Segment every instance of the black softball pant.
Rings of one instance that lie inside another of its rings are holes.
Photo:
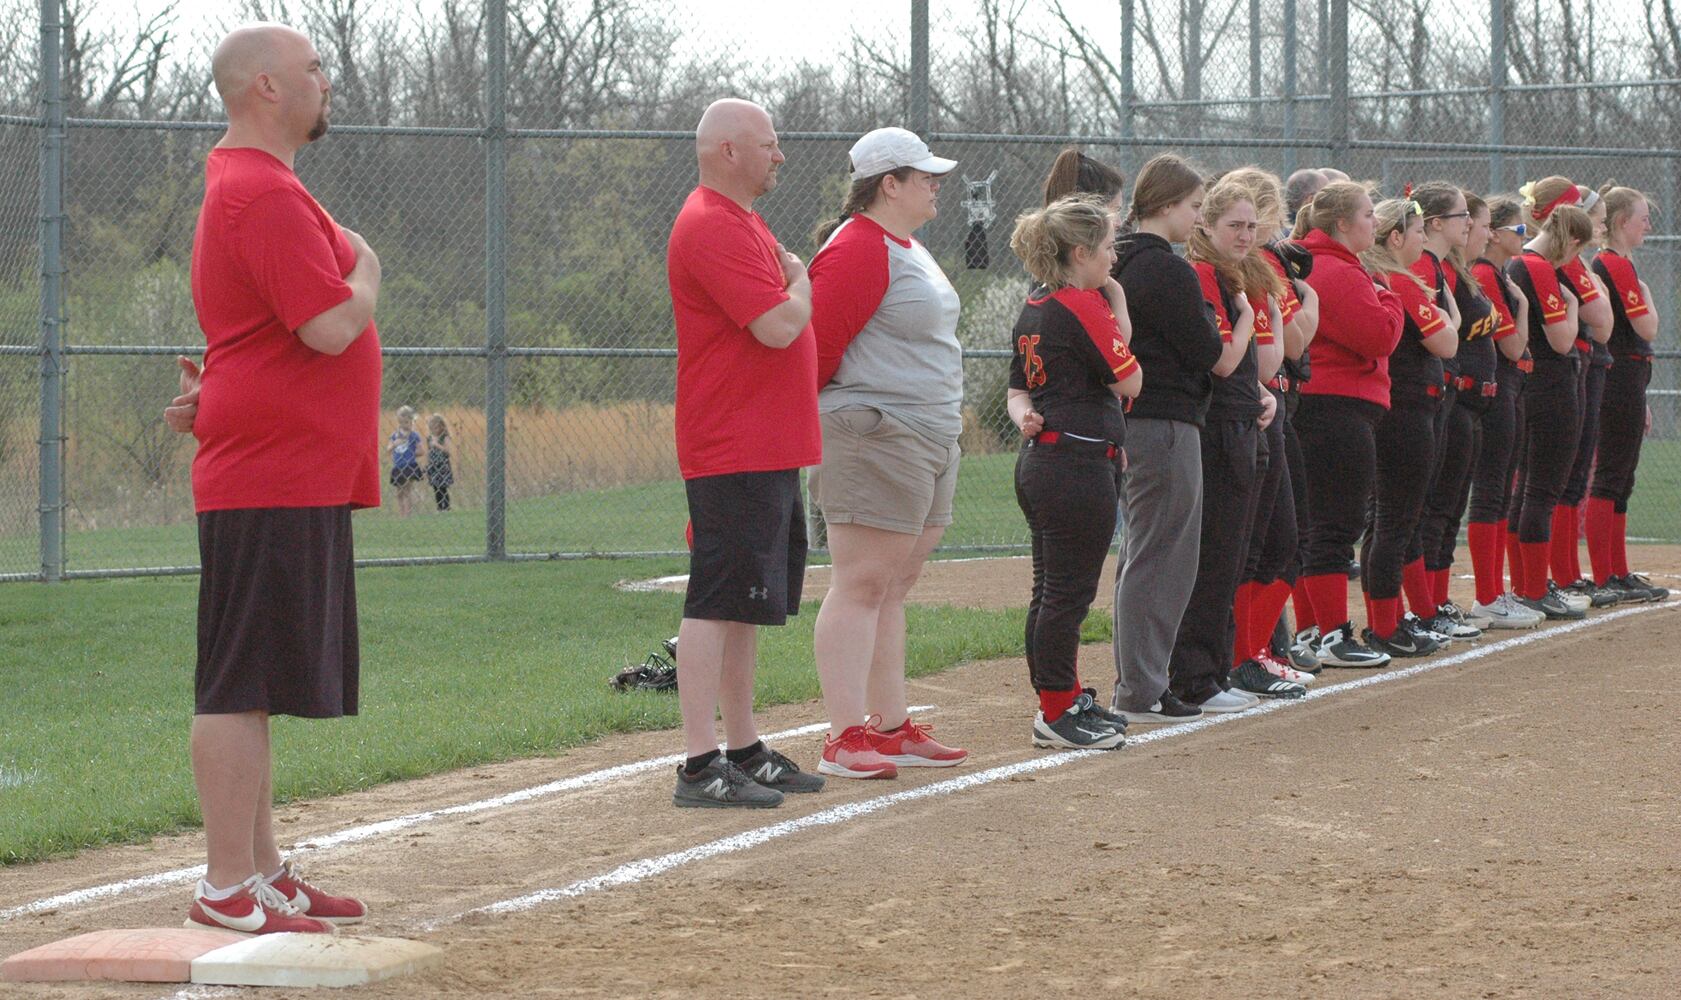
[[[1303,468],[1308,506],[1308,530],[1301,575],[1305,577],[1345,572],[1364,527],[1367,504],[1372,489],[1376,460],[1376,429],[1385,411],[1379,404],[1351,397],[1303,394],[1294,423],[1303,456]],[[1321,623],[1332,628],[1339,623]]]
[[[1115,531],[1121,467],[1119,459],[1106,457],[1104,444],[1064,440],[1050,446],[1027,445],[1020,451],[1015,472],[1016,497],[1030,527],[1033,581],[1025,628],[1025,647],[1031,682],[1036,690],[1068,691],[1077,687],[1077,656],[1081,625],[1096,594],[1102,570]]]
[[[1524,373],[1512,366],[1501,365],[1497,372],[1498,393],[1479,420],[1480,442],[1473,470],[1469,522],[1495,524],[1507,516],[1513,477],[1513,459],[1519,439],[1518,408],[1525,377]]]
[[[1480,396],[1463,396],[1445,409],[1444,418],[1439,422],[1436,448],[1441,460],[1427,496],[1420,531],[1426,568],[1433,571],[1451,567],[1460,524],[1466,510],[1471,486],[1472,468],[1479,450]]]
[[[1415,386],[1394,386],[1390,409],[1376,426],[1374,522],[1361,551],[1362,580],[1366,594],[1374,600],[1398,597],[1401,591],[1402,573],[1423,509],[1429,483],[1427,474],[1435,452],[1433,430],[1441,401]]]
[[[1234,599],[1245,564],[1259,489],[1255,474],[1260,433],[1254,420],[1209,420],[1200,432],[1203,481],[1200,542],[1196,580],[1179,627],[1169,665],[1169,688],[1177,697],[1197,705],[1225,689],[1235,638]]]
[[[1524,410],[1525,429],[1522,504],[1517,520],[1520,543],[1549,542],[1553,508],[1558,504],[1573,465],[1581,430],[1581,421],[1575,361],[1555,361],[1537,369],[1528,378],[1525,389]]]
[[[1288,421],[1283,393],[1271,389],[1277,402],[1275,419],[1260,435],[1257,464],[1260,489],[1255,506],[1254,526],[1251,536],[1243,580],[1265,584],[1281,578],[1292,585],[1297,577],[1294,569],[1297,557],[1298,535],[1292,476],[1300,477],[1299,467],[1290,464]],[[1261,465],[1265,461],[1263,476]]]
[[[1609,368],[1583,361],[1586,366],[1582,395],[1581,430],[1576,457],[1559,503],[1571,506],[1578,506],[1586,495],[1598,445],[1602,403]]]
[[[1598,464],[1593,476],[1592,496],[1613,501],[1617,514],[1626,513],[1633,487],[1644,435],[1647,387],[1652,375],[1652,362],[1623,357],[1616,359],[1605,380],[1597,440]]]

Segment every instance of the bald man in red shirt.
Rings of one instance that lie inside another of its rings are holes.
[[[381,358],[373,317],[381,281],[379,258],[359,235],[336,224],[293,173],[294,154],[328,131],[330,86],[310,39],[284,25],[260,24],[235,29],[217,46],[212,66],[216,87],[227,109],[230,127],[207,158],[205,194],[194,238],[191,291],[207,347],[203,371],[181,359],[182,392],[165,412],[169,426],[198,438],[192,473],[201,562],[192,764],[205,824],[208,864],[188,912],[187,925],[257,933],[328,933],[365,917],[363,903],[316,889],[280,854],[272,830],[269,718],[272,713],[317,718],[357,714],[359,670],[350,511],[381,502],[377,445]]]

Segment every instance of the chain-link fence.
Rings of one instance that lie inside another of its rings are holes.
[[[1037,204],[1048,163],[1070,141],[1132,173],[1155,151],[1180,150],[1211,171],[1253,162],[1278,172],[1327,163],[1390,189],[1437,177],[1492,192],[1553,172],[1596,185],[1611,177],[1651,193],[1661,232],[1672,233],[1681,140],[1681,24],[1660,0],[1456,4],[1448,0],[920,0],[799,11],[769,1],[511,0],[365,9],[348,0],[306,0],[290,9],[321,50],[334,85],[334,134],[299,156],[298,171],[325,206],[379,249],[386,273],[378,321],[386,352],[382,444],[403,405],[449,426],[449,510],[424,479],[357,520],[359,555],[370,560],[537,558],[681,550],[685,512],[673,445],[674,338],[662,256],[671,221],[695,179],[691,128],[708,101],[734,93],[771,109],[788,159],[778,189],[757,205],[783,242],[808,257],[813,227],[839,209],[850,141],[878,124],[907,124],[960,164],[923,236],[962,294],[967,418],[952,547],[1012,547],[1026,540],[1010,483],[1015,437],[1003,410],[1006,338],[1027,283],[1007,246],[1011,219]],[[193,443],[164,429],[158,414],[174,390],[173,355],[202,349],[190,299],[189,258],[205,154],[221,130],[205,67],[225,23],[188,22],[163,5],[120,16],[80,0],[0,0],[15,33],[0,44],[0,579],[190,570],[197,561],[188,473]],[[1634,503],[1635,536],[1681,541],[1681,445],[1676,442],[1678,236],[1656,235],[1638,257],[1664,320],[1652,397],[1656,419]]]

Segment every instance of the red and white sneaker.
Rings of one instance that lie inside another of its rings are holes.
[[[825,737],[824,746],[818,768],[819,773],[841,777],[861,779],[883,779],[897,777],[896,765],[876,750],[871,736],[864,725],[848,727],[838,738]]]
[[[1282,680],[1306,686],[1312,685],[1318,678],[1313,674],[1301,671],[1275,658],[1268,649],[1261,649],[1253,658],[1270,674]]]
[[[878,753],[899,767],[949,767],[963,763],[969,754],[967,750],[945,746],[929,735],[933,727],[916,723],[909,719],[897,730],[885,733],[876,727],[881,717],[875,715],[866,725],[866,729]]]
[[[355,898],[330,895],[304,880],[294,863],[286,860],[280,874],[269,884],[286,898],[296,910],[312,918],[336,925],[347,925],[361,922],[366,915],[366,906]]]
[[[258,875],[254,875],[243,884],[240,891],[226,899],[213,901],[203,894],[205,884],[201,881],[184,926],[191,928],[206,927],[254,935],[291,932],[333,934],[337,930],[332,924],[302,914],[282,895]]]

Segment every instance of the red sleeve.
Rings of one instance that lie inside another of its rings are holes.
[[[1445,328],[1445,320],[1427,292],[1405,274],[1386,275],[1388,286],[1400,301],[1406,314],[1417,328],[1421,338],[1426,338]]]
[[[1122,340],[1117,320],[1101,290],[1062,288],[1052,296],[1069,310],[1079,322],[1117,382],[1139,367],[1139,362]]]
[[[817,383],[820,389],[832,380],[849,345],[874,314],[885,296],[890,281],[888,253],[884,239],[877,234],[850,223],[813,257],[809,268],[812,290],[812,325],[816,336],[818,360]]]
[[[354,293],[343,279],[349,269],[340,269],[338,244],[346,238],[339,232],[329,232],[330,218],[302,192],[289,188],[280,188],[257,197],[241,211],[236,223],[242,237],[235,241],[257,293],[286,327],[294,333],[308,321],[351,298]]]
[[[727,225],[706,236],[703,242],[688,248],[687,267],[694,279],[737,326],[745,329],[752,322],[789,299],[780,269],[772,273],[759,238],[745,222],[733,220]]]
[[[1194,264],[1199,280],[1204,299],[1214,307],[1222,343],[1229,343],[1233,339],[1234,333],[1232,322],[1225,309],[1223,297],[1220,293],[1216,271],[1212,265],[1206,262],[1199,261]]]
[[[1264,254],[1264,258],[1283,282],[1285,291],[1279,302],[1281,323],[1289,324],[1301,310],[1302,304],[1293,284],[1276,254],[1269,252]]]
[[[1443,279],[1446,287],[1450,294],[1457,294],[1458,282],[1458,271],[1451,263],[1443,266]]]
[[[1266,295],[1248,297],[1254,317],[1253,326],[1254,341],[1258,345],[1272,344],[1275,338],[1275,333],[1271,326],[1271,321]]]
[[[1479,262],[1473,265],[1473,273],[1486,296],[1493,305],[1496,317],[1496,325],[1493,335],[1494,340],[1500,340],[1517,332],[1515,319],[1508,307],[1498,270],[1490,262]]]
[[[1526,253],[1521,258],[1536,297],[1534,304],[1541,309],[1543,323],[1556,323],[1566,319],[1567,309],[1560,291],[1556,273],[1549,262],[1538,256]]]
[[[1561,269],[1570,280],[1580,303],[1585,304],[1595,300],[1599,297],[1599,293],[1586,267],[1578,257],[1574,257]]]
[[[1627,317],[1633,318],[1647,314],[1650,310],[1650,305],[1643,296],[1635,268],[1628,258],[1612,253],[1602,253],[1596,257],[1596,262],[1607,279],[1607,283],[1617,296],[1623,307]]]
[[[1403,329],[1403,307],[1399,299],[1387,289],[1378,286],[1364,269],[1348,263],[1335,253],[1315,253],[1315,267],[1307,280],[1318,294],[1321,313],[1317,336],[1338,344],[1360,357],[1375,360],[1388,357],[1399,342]]]
[[[1411,265],[1410,271],[1423,282],[1427,288],[1433,291],[1438,287],[1436,283],[1436,273],[1433,259],[1430,253],[1426,252],[1421,254],[1419,258]]]

